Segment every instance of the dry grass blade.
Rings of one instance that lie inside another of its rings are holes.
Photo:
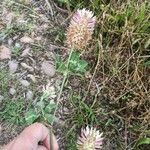
[[[54,20],[54,15],[53,10],[49,1],[50,0],[45,0],[46,3],[50,11],[52,17]]]

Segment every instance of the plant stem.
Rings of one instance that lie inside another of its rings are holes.
[[[61,86],[57,99],[56,108],[54,112],[54,117],[56,114],[57,109],[59,102],[60,104],[60,98],[62,94],[62,93],[65,83],[66,80],[69,72],[68,70],[71,57],[73,52],[73,48],[72,47],[67,61],[67,70],[64,74],[63,80]],[[53,120],[52,124],[52,126],[54,122]]]
[[[41,112],[44,119],[45,121],[44,111],[41,105],[40,106]],[[40,103],[44,102],[43,101],[43,94],[40,100]]]
[[[57,101],[59,104],[60,99],[64,86],[65,82],[67,78],[67,74],[65,74],[63,78],[63,79],[59,93],[58,98],[57,96]]]

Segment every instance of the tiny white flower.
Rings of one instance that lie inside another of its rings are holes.
[[[53,87],[49,81],[46,86],[43,86],[43,94],[44,92],[47,96],[48,95],[49,98],[54,99],[56,96],[56,94],[54,86]]]

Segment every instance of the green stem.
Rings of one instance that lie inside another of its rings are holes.
[[[54,117],[56,114],[57,108],[60,101],[60,100],[62,93],[65,83],[65,82],[67,78],[69,70],[68,72],[68,70],[71,57],[73,52],[73,48],[72,47],[67,61],[67,72],[64,73],[64,75],[63,79],[59,93],[57,99],[56,108],[54,112]],[[53,120],[52,124],[52,126],[54,122]]]
[[[44,119],[45,121],[44,111],[41,105],[40,106],[41,112]],[[40,103],[44,102],[43,101],[43,94],[40,100]]]

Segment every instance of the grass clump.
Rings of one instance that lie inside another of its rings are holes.
[[[72,114],[73,114],[71,119],[73,124],[77,125],[78,128],[82,127],[80,126],[84,126],[88,125],[89,121],[91,125],[94,125],[98,123],[98,121],[96,117],[96,113],[93,107],[92,106],[88,106],[85,102],[83,102],[79,96],[77,96],[73,95],[70,99],[70,103],[72,107],[73,109],[74,107]]]
[[[7,67],[2,67],[0,71],[0,94],[2,94],[3,98],[1,102],[0,115],[0,122],[7,122],[11,124],[15,124],[20,125],[25,123],[24,116],[25,108],[25,103],[23,99],[23,98],[14,97],[14,98],[10,96],[9,92],[10,84],[14,82],[14,77],[11,76],[6,68]]]
[[[23,99],[12,100],[6,99],[5,98],[5,103],[3,103],[1,107],[0,118],[0,122],[4,122],[3,121],[19,125],[25,124],[24,114],[25,110],[25,105]]]
[[[0,84],[1,82],[0,87],[1,93],[6,93],[6,91],[7,91],[9,86],[10,76],[7,70],[3,68],[0,68]]]

